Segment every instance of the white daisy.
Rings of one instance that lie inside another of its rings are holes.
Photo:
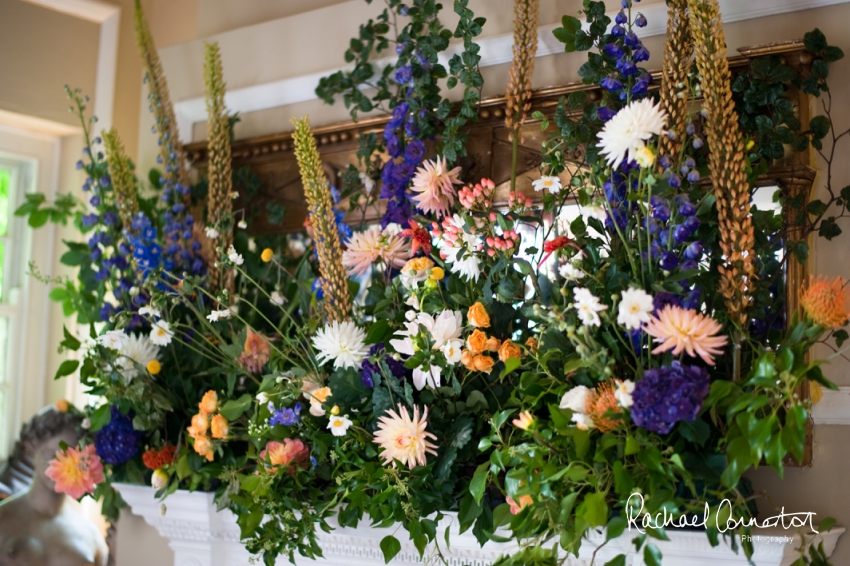
[[[636,158],[636,152],[652,137],[663,133],[667,118],[666,114],[648,98],[632,102],[621,110],[607,122],[598,136],[599,140],[600,153],[605,156],[606,160],[613,168],[617,168],[625,159],[632,160]]]
[[[590,388],[580,385],[566,392],[560,401],[559,408],[564,409],[568,409],[576,413],[585,413],[585,408],[587,399],[590,393]]]
[[[441,350],[447,362],[453,365],[458,363],[462,357],[462,351],[463,341],[459,340],[450,340],[442,346]]]
[[[120,350],[122,346],[127,339],[127,335],[121,330],[111,330],[98,337],[97,342],[106,347],[115,350]]]
[[[559,177],[555,176],[542,176],[541,178],[533,181],[532,185],[535,191],[547,190],[552,194],[557,194],[563,188]]]
[[[633,404],[632,394],[635,388],[635,384],[632,380],[617,381],[617,388],[614,393],[615,398],[622,408],[630,408]]]
[[[271,302],[279,306],[283,305],[285,301],[284,297],[277,291],[276,290],[271,293],[270,298]]]
[[[462,252],[462,248],[447,247],[442,250],[447,254],[445,260],[447,264],[451,264],[451,271],[458,273],[468,281],[477,281],[481,273],[480,266],[480,262],[474,253]],[[458,257],[460,253],[464,254],[461,258]]]
[[[569,281],[577,281],[585,277],[587,275],[571,261],[565,263],[560,266],[559,271],[560,276]]]
[[[607,305],[602,305],[597,297],[592,294],[587,288],[576,288],[574,291],[575,302],[573,305],[577,312],[580,320],[584,325],[593,326],[600,326],[601,324],[599,313],[607,309]]]
[[[576,427],[581,430],[589,430],[595,428],[592,419],[588,416],[582,413],[573,413],[572,417],[572,421],[576,423]]]
[[[218,231],[214,228],[212,227],[208,227],[205,229],[205,233],[206,237],[213,240],[218,238],[220,235]]]
[[[169,323],[163,320],[160,320],[152,324],[152,329],[150,335],[150,341],[157,346],[167,346],[171,341],[174,335],[170,328]]]
[[[365,344],[366,333],[351,321],[334,321],[318,331],[312,342],[318,352],[317,359],[322,365],[332,359],[334,368],[355,368],[359,369],[363,358],[368,355],[369,349]]]
[[[228,250],[228,257],[234,264],[238,266],[242,265],[244,261],[242,255],[237,253],[233,245],[231,245]]]
[[[654,307],[653,297],[641,289],[629,289],[623,292],[621,301],[618,307],[618,312],[617,323],[629,330],[634,330],[638,329],[645,323],[649,323]]]
[[[232,311],[229,309],[225,309],[221,310],[214,310],[208,315],[205,317],[211,322],[215,322],[224,319],[230,318]]]
[[[331,416],[327,427],[334,436],[341,437],[346,435],[348,428],[354,423],[345,416]]]
[[[597,204],[593,204],[582,209],[583,213],[589,218],[594,218],[604,223],[607,219],[607,213],[604,206]]]
[[[138,364],[145,368],[149,362],[158,358],[158,347],[152,343],[150,339],[146,336],[136,334],[132,334],[127,336],[119,351],[121,356],[118,361],[121,374],[128,382],[139,375],[139,373],[134,364]]]
[[[306,246],[303,240],[293,238],[289,238],[287,243],[288,249],[291,255],[295,258],[299,258],[305,254],[306,250]]]
[[[364,188],[364,193],[367,195],[371,194],[373,190],[375,185],[375,181],[364,172],[359,172],[359,178]]]
[[[161,310],[151,307],[146,306],[142,307],[138,310],[139,315],[146,316],[157,317],[161,317]]]

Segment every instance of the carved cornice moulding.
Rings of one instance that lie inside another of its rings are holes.
[[[174,566],[249,566],[251,557],[239,541],[239,529],[234,515],[229,510],[217,513],[211,493],[191,493],[179,491],[169,496],[164,503],[166,511],[162,514],[162,505],[154,499],[154,490],[148,487],[123,484],[115,485],[136,516],[141,516],[165,538],[175,553]],[[365,522],[356,528],[340,527],[332,523],[335,528],[331,533],[319,533],[319,543],[326,557],[320,560],[297,559],[297,564],[323,566],[373,566],[384,562],[379,543],[384,536],[395,533],[395,529],[370,528]],[[745,557],[737,555],[723,542],[716,548],[711,547],[704,533],[697,531],[669,531],[670,541],[656,541],[664,557],[664,566],[744,566],[748,563]],[[441,534],[448,526],[451,530],[450,549],[440,548],[450,566],[490,566],[500,555],[513,548],[510,544],[489,543],[481,548],[471,533],[458,534],[456,517],[449,513],[437,529]],[[754,562],[759,566],[789,566],[796,558],[794,550],[799,544],[799,536],[790,531],[778,530],[758,531],[761,536],[792,537],[788,544],[754,541]],[[634,554],[630,536],[623,536],[605,545],[596,556],[596,564],[601,564],[622,552],[632,552],[627,559],[627,566],[641,566],[643,560]],[[570,557],[564,566],[590,566],[593,550],[604,542],[604,533],[598,532],[583,546],[578,558]],[[390,564],[398,566],[424,564],[412,541],[402,541],[402,550]],[[844,529],[837,527],[819,537],[829,557]],[[287,559],[278,559],[278,565],[288,564]],[[425,559],[434,549],[426,549]]]
[[[235,141],[232,146],[233,163],[237,166],[283,159],[294,159],[291,132],[287,132]],[[389,117],[377,117],[318,128],[314,130],[321,153],[351,150],[358,147],[360,135],[382,131]],[[746,67],[753,58],[769,55],[781,55],[791,67],[808,66],[812,61],[801,40],[791,40],[738,49],[739,55],[728,58],[733,71]],[[587,92],[592,101],[601,95],[599,86],[575,82],[565,85],[534,90],[531,100],[531,112],[540,111],[549,117],[553,114],[560,98],[575,92]],[[503,95],[482,101],[479,108],[479,121],[468,126],[472,130],[490,128],[504,121],[506,100]],[[208,158],[206,140],[186,145],[187,155],[194,165],[204,167]],[[657,86],[661,77],[661,70],[652,71],[653,85]]]
[[[274,81],[234,90],[228,92],[226,101],[230,110],[245,113],[289,105],[316,99],[315,89],[320,79],[340,69],[331,69],[326,71]],[[719,0],[724,23],[730,23],[846,3],[850,0]],[[511,32],[480,39],[482,59],[480,66],[485,67],[507,63],[511,60],[513,40]],[[179,128],[185,139],[184,144],[192,140],[184,137],[191,134],[192,124],[206,120],[205,102],[201,96],[176,102],[175,107]],[[641,31],[641,37],[646,38],[665,34],[667,14],[664,2],[640,7],[650,24]],[[548,24],[538,28],[538,58],[563,52],[563,44],[557,41],[552,32],[559,24]],[[444,64],[458,47],[452,46],[444,55]],[[392,59],[375,61],[376,66],[389,64]],[[251,33],[249,27],[242,32],[247,35]],[[613,21],[614,11],[609,14]]]

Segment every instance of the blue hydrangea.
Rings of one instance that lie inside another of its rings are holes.
[[[104,462],[114,465],[120,465],[132,459],[138,452],[138,443],[142,435],[139,431],[133,429],[132,420],[133,414],[123,415],[117,407],[113,406],[110,408],[111,414],[111,421],[97,433],[95,441],[97,453]]]
[[[709,392],[710,380],[707,370],[702,367],[684,365],[674,360],[669,367],[647,370],[642,379],[638,381],[632,395],[634,403],[631,409],[631,416],[636,425],[651,431],[663,434],[669,433],[677,422],[694,422]]]

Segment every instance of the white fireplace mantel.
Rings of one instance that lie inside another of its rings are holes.
[[[229,511],[217,512],[211,493],[175,492],[162,503],[154,499],[154,491],[151,487],[117,484],[117,488],[134,513],[141,516],[167,539],[175,554],[174,566],[247,566],[257,563],[240,542],[240,533],[235,516]],[[369,527],[366,521],[356,528],[336,527],[331,533],[320,532],[318,536],[325,558],[314,562],[302,557],[296,558],[298,565],[335,566],[374,566],[385,563],[379,545],[382,538],[393,533],[402,543],[402,550],[391,563],[396,566],[422,564],[428,560],[429,550],[422,561],[411,540],[404,540],[404,531]],[[736,554],[723,542],[716,548],[711,547],[703,532],[669,532],[670,541],[654,541],[662,552],[664,566],[744,566],[748,563],[745,556]],[[451,549],[442,548],[443,555],[451,566],[488,566],[514,547],[509,544],[488,543],[482,549],[470,531],[459,535],[455,516],[448,515],[437,530],[441,534],[447,526],[452,526]],[[753,560],[756,566],[789,566],[797,557],[801,538],[792,530],[775,529],[753,533],[765,537],[790,537],[789,543],[756,541]],[[606,545],[597,552],[595,564],[603,564],[620,553],[628,553],[627,566],[644,566],[642,557],[635,554],[630,537],[626,534]],[[571,566],[590,566],[592,551],[604,541],[604,536],[599,532],[583,545],[578,559],[573,557],[564,564]],[[831,554],[844,528],[835,527],[830,532],[819,535],[827,555]],[[278,565],[290,564],[286,558],[280,558]]]

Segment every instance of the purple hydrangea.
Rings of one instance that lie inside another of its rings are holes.
[[[384,343],[379,343],[374,345],[370,348],[369,357],[362,362],[361,371],[361,380],[364,386],[370,388],[374,387],[374,374],[381,375],[380,361],[383,361],[387,366],[391,374],[401,380],[408,374],[403,361],[396,360],[389,356],[387,356]],[[382,358],[377,361],[372,361],[373,358],[379,356]]]
[[[663,434],[669,433],[677,422],[694,422],[710,389],[710,379],[707,370],[703,367],[683,365],[678,361],[673,361],[669,367],[647,370],[642,379],[638,381],[632,395],[634,403],[631,409],[631,416],[636,425],[651,431]]]

